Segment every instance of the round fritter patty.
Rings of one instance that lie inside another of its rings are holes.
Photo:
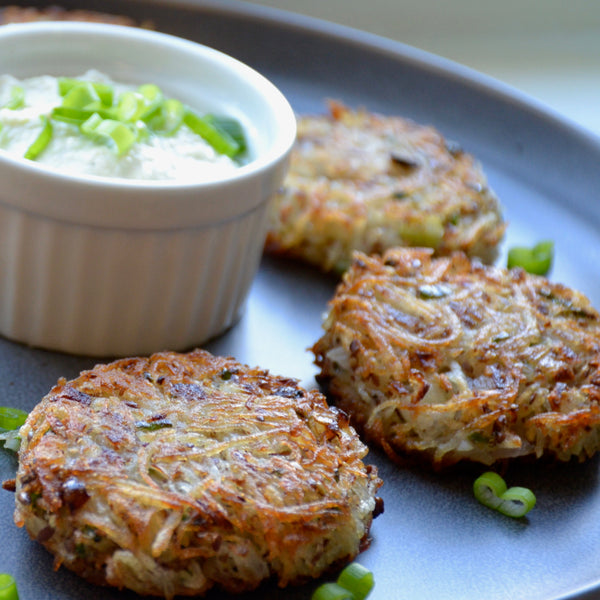
[[[494,259],[505,228],[498,199],[489,187],[485,175],[473,157],[453,144],[448,144],[439,131],[402,118],[370,113],[365,110],[353,111],[337,102],[330,102],[330,115],[298,117],[298,138],[292,153],[290,169],[282,189],[271,202],[266,251],[302,259],[327,271],[343,271],[350,263],[353,249],[369,254],[379,253],[396,246],[421,246],[433,248],[439,256],[459,250],[488,262]]]
[[[215,585],[230,592],[248,591],[271,577],[282,586],[312,578],[355,557],[366,544],[373,513],[380,504],[374,495],[381,483],[375,470],[362,462],[367,450],[341,411],[329,407],[320,392],[304,390],[294,381],[198,350],[187,354],[159,353],[147,358],[125,359],[87,371],[72,381],[61,380],[30,414],[20,433],[22,437],[16,481],[16,522],[55,555],[55,566],[64,565],[93,582],[129,588],[139,593],[166,597],[199,595]]]
[[[379,444],[392,458],[419,457],[438,467],[466,460],[489,464],[515,456],[546,456],[565,461],[575,456],[582,460],[593,455],[600,445],[600,316],[582,294],[519,269],[506,270],[470,261],[463,253],[433,260],[430,249],[395,249],[380,258],[358,254],[332,299],[324,325],[325,334],[313,347],[322,382],[367,440]]]

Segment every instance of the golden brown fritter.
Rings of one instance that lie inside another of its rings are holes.
[[[376,503],[375,494],[381,483],[374,468],[365,466],[362,460],[367,451],[341,411],[328,407],[320,392],[301,389],[295,380],[275,376],[199,350],[187,354],[159,353],[147,358],[124,359],[86,371],[72,381],[61,380],[31,413],[20,432],[22,438],[17,476],[15,521],[54,554],[56,566],[65,565],[92,582],[133,589],[137,593],[167,597],[198,595],[215,586],[234,593],[248,590],[273,577],[281,586],[302,582],[351,559],[368,543],[368,534]]]
[[[367,440],[379,444],[392,458],[419,457],[439,467],[465,460],[489,464],[504,459],[529,455],[536,457],[548,456],[564,461],[576,456],[581,460],[594,455],[600,444],[600,316],[582,294],[519,269],[506,270],[470,261],[462,252],[433,260],[430,249],[395,249],[378,258],[358,254],[332,299],[324,325],[325,334],[313,347],[322,382]]]
[[[471,155],[448,143],[438,131],[399,117],[385,116],[361,110],[353,111],[337,102],[330,102],[330,115],[298,117],[298,139],[292,153],[290,169],[282,189],[271,202],[266,252],[299,258],[329,271],[342,271],[349,265],[353,249],[369,254],[379,253],[396,246],[423,246],[433,248],[439,256],[458,250],[490,262],[494,259],[505,229],[499,203],[479,165]]]

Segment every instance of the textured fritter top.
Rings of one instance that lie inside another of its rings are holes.
[[[215,585],[232,592],[248,591],[272,576],[281,585],[316,577],[331,567],[352,559],[365,544],[376,503],[375,493],[381,483],[374,470],[361,462],[367,451],[341,412],[328,407],[321,393],[301,389],[295,381],[243,366],[229,358],[217,358],[201,350],[186,354],[160,353],[148,358],[125,359],[89,370],[73,381],[61,380],[31,413],[23,427],[16,486],[16,522],[54,553],[57,566],[63,564],[91,581],[129,588],[139,593],[168,597],[200,594]]]
[[[369,254],[378,253],[395,246],[431,246],[440,256],[459,250],[488,262],[493,259],[505,228],[498,200],[489,187],[485,175],[473,157],[445,140],[435,128],[422,126],[403,118],[370,113],[365,110],[353,111],[336,102],[330,102],[330,115],[298,117],[298,140],[293,150],[290,169],[282,190],[272,201],[266,251],[304,259],[326,270],[344,270],[350,262],[353,249]]]
[[[472,263],[462,254],[433,260],[428,249],[399,249],[386,253],[383,258],[357,255],[333,299],[324,326],[326,332],[313,348],[321,372],[320,379],[368,439],[377,442],[394,458],[415,454],[440,467],[464,459],[490,464],[501,459],[527,455],[585,459],[597,451],[600,443],[600,317],[582,294],[519,269],[509,270]]]

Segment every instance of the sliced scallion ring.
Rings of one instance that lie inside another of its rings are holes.
[[[0,407],[0,443],[4,443],[4,448],[16,452],[18,451],[20,444],[19,430],[26,420],[28,413],[20,409],[9,407]]]
[[[10,99],[1,107],[11,110],[15,110],[19,109],[23,107],[25,103],[25,93],[23,87],[19,85],[14,85],[10,91]]]
[[[143,119],[148,119],[157,112],[164,103],[165,99],[161,90],[156,84],[145,84],[140,86],[137,91],[144,99],[145,105],[146,107],[144,112],[141,117]]]
[[[185,114],[185,106],[179,100],[173,99],[166,99],[159,108],[148,121],[149,126],[155,131],[167,135],[173,135],[179,128],[182,125]]]
[[[523,516],[533,509],[536,503],[536,497],[530,489],[522,487],[512,487],[504,492],[501,497],[502,501],[497,510],[503,514],[511,517],[518,518]]]
[[[147,104],[143,95],[137,92],[132,91],[123,93],[120,97],[115,111],[116,119],[123,122],[133,122],[139,120],[146,111],[147,109]]]
[[[61,106],[69,108],[83,109],[94,103],[101,102],[100,96],[94,87],[91,82],[81,82],[73,87],[64,95]]]
[[[549,271],[552,265],[554,252],[554,245],[552,241],[547,240],[539,243],[531,248],[523,247],[514,247],[509,250],[508,255],[507,266],[509,269],[519,267],[532,274],[541,275],[546,275]]]
[[[493,472],[486,472],[475,480],[473,487],[474,494],[477,500],[488,507],[497,510],[505,515],[517,518],[525,515],[536,505],[536,498],[532,491],[527,488],[519,487],[512,487],[508,489],[504,480],[501,476]]]
[[[24,155],[25,158],[31,160],[35,160],[48,145],[52,137],[53,129],[49,118],[45,116],[41,116],[40,118],[42,122],[42,129],[36,138],[26,151]]]
[[[239,146],[238,154],[244,152],[246,149],[246,140],[242,126],[236,119],[209,114],[204,117],[205,119],[221,132],[230,136]]]
[[[21,439],[19,434],[19,430],[8,431],[0,432],[0,442],[4,444],[4,448],[13,452],[17,453],[20,447]]]
[[[84,84],[88,84],[92,86],[103,105],[110,106],[113,104],[114,94],[113,86],[107,83],[99,82],[88,82],[73,78],[68,78],[59,78],[58,85],[59,95],[66,96],[73,88]]]
[[[477,500],[486,506],[492,508],[497,509],[502,502],[501,497],[507,489],[506,483],[502,477],[496,473],[492,472],[486,472],[475,480],[473,487],[474,494]]]
[[[311,600],[354,600],[354,597],[351,591],[343,587],[336,583],[330,582],[321,585],[313,592]]]
[[[27,417],[28,413],[20,409],[9,407],[0,407],[0,431],[9,431],[19,429],[24,423]]]
[[[5,573],[0,573],[0,600],[19,600],[19,598],[16,581],[12,575]]]
[[[207,119],[203,118],[188,109],[184,116],[183,121],[193,132],[205,139],[212,148],[217,152],[226,156],[233,157],[240,152],[240,145],[227,133],[220,130]]]
[[[374,586],[374,580],[373,573],[368,569],[357,562],[353,562],[346,566],[341,572],[337,580],[338,585],[352,592],[354,600],[364,600],[370,593]]]
[[[115,120],[109,119],[103,119],[96,113],[87,120],[81,124],[80,129],[84,134],[92,138],[108,144],[114,147],[119,155],[126,153],[137,140],[137,136],[135,132],[125,124]]]
[[[51,118],[56,120],[78,125],[80,125],[94,114],[98,114],[102,118],[111,118],[113,114],[110,109],[99,110],[95,107],[82,109],[59,106],[54,108],[51,113]]]

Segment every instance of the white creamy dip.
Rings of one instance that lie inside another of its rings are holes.
[[[239,168],[239,164],[227,156],[218,153],[201,137],[183,125],[172,135],[151,135],[139,140],[125,153],[120,155],[104,144],[98,143],[82,134],[76,125],[60,121],[52,120],[53,133],[50,142],[36,159],[37,163],[71,174],[142,180],[166,180],[197,181],[214,179],[231,173]],[[42,130],[41,116],[48,117],[54,107],[59,106],[62,100],[58,90],[58,78],[50,76],[41,76],[20,80],[10,75],[1,75],[0,80],[0,106],[4,106],[10,99],[14,86],[21,86],[24,91],[24,105],[19,109],[0,108],[0,149],[21,158]],[[99,72],[91,71],[81,76],[81,80],[110,83],[117,94],[137,88],[115,82]]]

